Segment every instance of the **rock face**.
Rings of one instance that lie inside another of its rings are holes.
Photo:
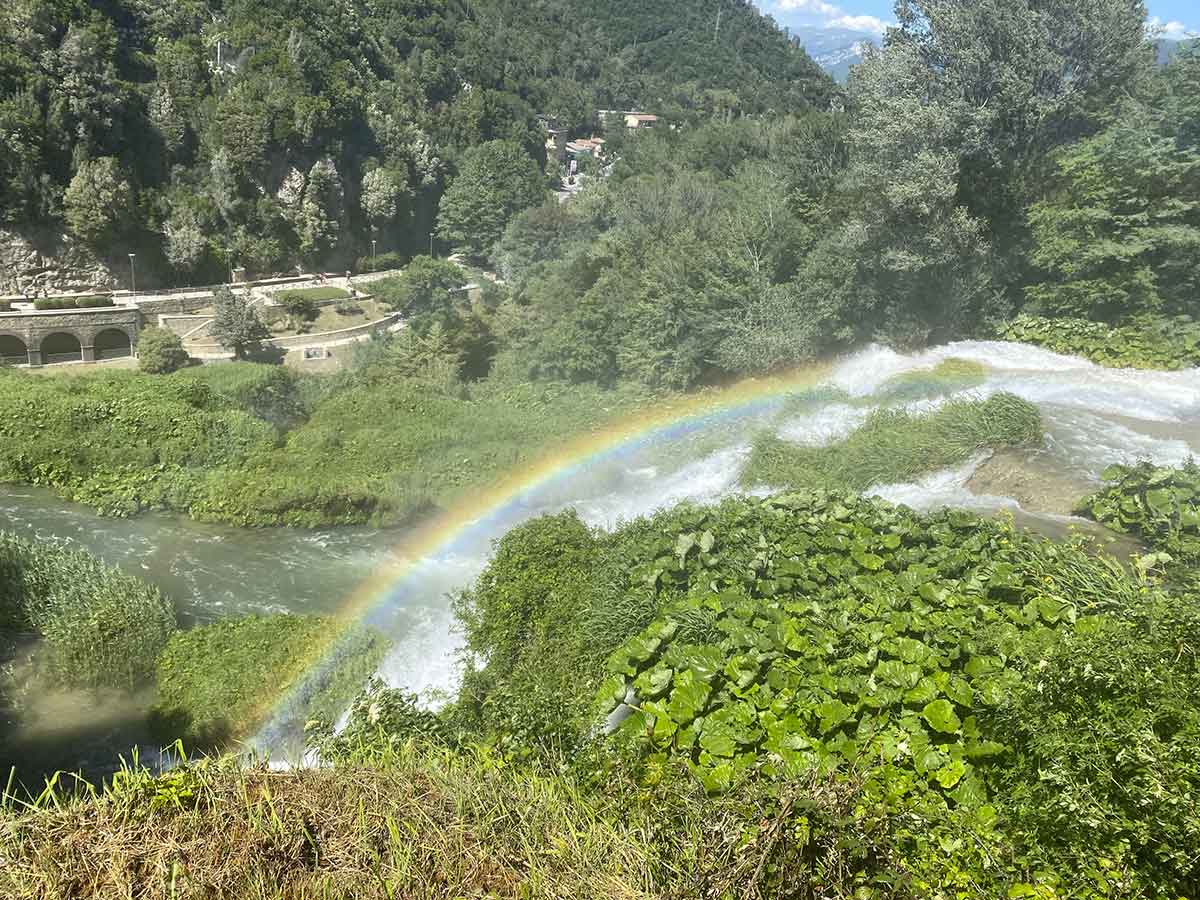
[[[122,284],[110,267],[87,247],[68,235],[48,232],[13,231],[0,229],[0,295],[47,292],[51,294],[114,289]]]
[[[979,466],[967,485],[971,492],[1013,498],[1025,511],[1065,516],[1071,515],[1078,500],[1091,490],[1091,486],[1076,474],[1049,472],[1043,464],[1033,460],[1031,452],[1016,450],[998,451]]]

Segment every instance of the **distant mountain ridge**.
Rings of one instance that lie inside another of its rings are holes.
[[[1158,63],[1164,65],[1180,52],[1188,49],[1200,47],[1200,37],[1182,40],[1160,39],[1156,42],[1158,53]]]
[[[817,64],[837,81],[843,83],[847,80],[850,68],[861,62],[867,46],[880,45],[881,37],[877,34],[842,28],[829,28],[817,26],[791,27],[790,32],[800,43]]]
[[[879,46],[883,40],[879,34],[842,28],[815,26],[790,27],[789,34],[798,41],[813,60],[837,82],[845,84],[851,67],[861,62],[866,48],[872,45]],[[1165,66],[1177,53],[1193,47],[1200,47],[1200,38],[1177,40],[1162,38],[1155,41],[1158,63]]]

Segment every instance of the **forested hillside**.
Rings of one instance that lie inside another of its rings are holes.
[[[678,0],[648,8],[639,3],[593,4],[570,0],[464,2],[460,0],[357,0],[336,4],[297,0],[264,3],[247,0],[122,0],[101,4],[13,0],[0,13],[0,226],[62,226],[104,258],[139,252],[147,276],[168,282],[215,280],[231,261],[257,272],[352,261],[378,239],[380,252],[426,246],[440,196],[466,149],[491,140],[510,140],[544,163],[539,114],[553,115],[569,128],[590,129],[597,108],[649,105],[682,121],[741,112],[786,112],[828,104],[833,85],[749,4]]]

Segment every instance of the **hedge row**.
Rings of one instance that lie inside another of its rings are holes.
[[[79,297],[64,297],[35,299],[34,304],[35,310],[54,310],[83,309],[109,307],[114,305],[113,299],[108,296],[81,296]]]

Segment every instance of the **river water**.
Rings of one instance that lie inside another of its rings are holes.
[[[1108,464],[1146,459],[1176,465],[1200,449],[1200,370],[1172,373],[1105,370],[1084,361],[1021,345],[992,342],[960,342],[910,356],[874,346],[832,365],[825,379],[829,388],[803,403],[772,402],[696,420],[598,457],[519,496],[457,534],[454,540],[419,560],[405,560],[397,549],[401,534],[371,529],[247,531],[155,515],[132,520],[105,520],[42,491],[24,488],[0,489],[0,527],[28,537],[74,544],[154,583],[175,600],[185,622],[268,612],[333,613],[371,573],[408,563],[407,574],[368,614],[372,623],[387,630],[396,642],[380,673],[389,683],[427,694],[453,689],[459,640],[453,629],[447,594],[468,584],[485,564],[493,541],[518,521],[573,506],[587,522],[605,528],[683,500],[710,501],[734,492],[754,434],[769,428],[790,441],[823,444],[849,433],[887,396],[890,378],[933,368],[946,359],[972,360],[987,367],[983,382],[961,392],[932,381],[902,404],[916,410],[933,408],[957,393],[980,397],[1007,390],[1040,405],[1047,433],[1044,446],[1013,459],[1030,486],[1021,497],[1005,494],[1005,479],[981,490],[980,479],[990,467],[986,453],[953,470],[935,473],[915,484],[877,485],[871,492],[921,509],[947,505],[1012,512],[1022,522],[1056,537],[1088,524],[1070,518],[1050,496],[1077,497],[1095,487]],[[107,709],[119,710],[112,728],[134,721],[130,698],[55,700],[40,715],[35,703],[27,726],[49,742],[73,717],[104,716]],[[65,753],[83,758],[90,750],[82,729],[66,729],[75,736]],[[268,727],[261,737],[269,746],[275,732]],[[119,736],[137,736],[128,726]]]

